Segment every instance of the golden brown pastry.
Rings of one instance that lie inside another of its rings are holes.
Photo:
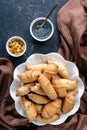
[[[47,64],[43,63],[43,64],[31,65],[33,66],[28,65],[26,66],[27,70],[32,70],[36,71],[36,70],[40,71],[44,71],[44,70],[47,66]]]
[[[64,65],[58,62],[57,61],[58,69],[58,74],[63,78],[68,79],[69,77],[68,72]]]
[[[75,90],[67,94],[67,95],[64,100],[64,102],[62,108],[63,113],[67,113],[71,111],[73,108],[75,104],[75,96],[78,92],[78,89],[75,89]]]
[[[50,123],[57,120],[58,118],[59,120],[59,115],[56,114],[54,115],[50,118],[44,118],[40,115],[39,115],[35,118],[35,122],[36,121],[43,123]]]
[[[52,76],[52,82],[56,82],[54,81],[61,79],[60,75],[56,74]]]
[[[24,97],[20,97],[20,103],[25,112],[26,115],[30,122],[36,118],[37,114],[37,110],[34,103],[28,100]]]
[[[38,84],[37,82],[36,85],[30,88],[30,91],[40,95],[46,95],[40,86],[39,82]]]
[[[67,89],[65,90],[75,90],[73,89],[77,88],[77,81],[75,80],[62,79],[60,79],[58,83],[58,85],[63,86]]]
[[[54,63],[53,62],[48,64],[47,65],[43,73],[50,81],[51,79],[51,78],[54,74],[58,74],[57,73],[58,66]]]
[[[48,97],[36,94],[32,93],[28,94],[29,99],[30,99],[34,102],[38,104],[45,104],[49,102],[50,100]]]
[[[31,90],[27,87],[21,86],[23,87],[18,88],[16,91],[16,96],[22,96],[27,95],[30,91]]]
[[[67,95],[67,92],[65,87],[63,86],[54,86],[55,91],[56,90],[58,97],[63,98]]]
[[[59,107],[56,113],[59,115],[63,114],[62,113],[62,111]]]
[[[54,63],[50,63],[46,66],[45,71],[46,72],[52,74],[57,74],[58,66]]]
[[[27,71],[23,73],[17,75],[18,77],[21,81],[21,82],[25,83],[29,83],[37,80],[39,75],[41,72],[40,71],[36,71],[30,70],[31,71]]]
[[[30,84],[26,84],[22,86],[17,89],[16,90],[16,96],[22,96],[27,95],[30,91],[31,93],[31,89],[29,89],[37,85],[34,84],[36,83],[28,83]]]
[[[58,109],[61,109],[62,102],[61,99],[57,99],[53,101],[52,101],[47,104],[44,105],[41,115],[42,115],[42,117],[46,118],[50,118],[51,117],[57,113]]]
[[[73,94],[71,95],[76,96],[77,93],[78,95],[79,90],[78,92],[78,88],[75,89],[71,91],[68,91],[68,94]]]
[[[41,114],[43,107],[43,105],[41,104],[35,104],[38,114]]]
[[[54,78],[53,80],[52,78],[52,84],[58,94],[59,97],[63,97],[66,96],[67,92],[67,91],[74,90],[76,87],[77,89],[77,81],[75,80],[62,79],[58,79]]]
[[[57,98],[57,94],[55,90],[49,80],[42,74],[41,74],[38,79],[38,83],[39,82],[41,87],[46,94],[51,100],[55,100]]]
[[[44,71],[43,74],[46,78],[50,81],[52,77],[52,74]]]

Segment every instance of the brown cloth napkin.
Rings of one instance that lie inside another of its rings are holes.
[[[75,114],[68,120],[60,126],[64,127],[59,130],[69,130],[67,129],[74,130],[87,130],[87,0],[69,0],[62,8],[58,13],[57,18],[57,22],[60,33],[61,39],[61,46],[58,51],[65,59],[73,62],[78,66],[79,70],[79,72],[80,76],[84,83],[85,87],[85,91],[81,99],[81,102],[80,107],[77,113]]]
[[[0,58],[0,130],[16,130],[18,129],[19,130],[19,128],[20,127],[16,128],[16,126],[20,126],[20,125],[25,126],[23,125],[27,126],[29,125],[28,120],[22,117],[16,112],[14,102],[10,96],[9,90],[10,88],[10,86],[13,80],[13,77],[14,67],[12,63],[9,59],[4,58]],[[20,129],[21,130],[22,130],[22,126]]]
[[[78,66],[81,79],[83,80],[85,87],[85,91],[81,99],[81,102],[79,110],[73,115],[68,118],[65,122],[60,125],[52,126],[53,125],[37,126],[31,123],[29,123],[27,119],[22,117],[16,112],[14,102],[10,96],[9,92],[9,88],[12,81],[13,71],[14,69],[12,63],[8,59],[0,58],[0,130],[25,130],[23,129],[30,130],[75,130],[87,130],[87,85],[87,77],[86,79],[87,73],[87,40],[86,42],[87,36],[87,31],[86,33],[87,25],[87,20],[86,16],[87,6],[87,0],[69,0],[60,10],[58,13],[57,18],[58,30],[59,28],[61,40],[61,45],[58,51],[66,60],[69,60],[73,62]]]

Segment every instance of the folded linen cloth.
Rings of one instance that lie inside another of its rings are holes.
[[[79,70],[80,77],[81,77],[84,83],[85,87],[85,91],[81,99],[81,102],[80,107],[77,113],[75,114],[68,120],[64,123],[62,124],[62,128],[59,130],[66,130],[68,129],[73,130],[77,130],[81,129],[82,130],[86,130],[87,128],[87,93],[87,77],[86,79],[87,73],[87,31],[87,0],[69,0],[62,8],[58,13],[57,18],[57,22],[60,33],[61,39],[61,46],[58,51],[58,53],[59,53],[66,59],[73,62],[78,66]]]
[[[60,10],[57,16],[57,21],[59,29],[61,35],[61,39],[62,43],[65,43],[61,45],[64,45],[60,47],[63,48],[59,50],[60,53],[64,52],[63,53],[62,55],[68,60],[75,61],[80,70],[85,71],[83,72],[87,74],[87,40],[86,42],[87,38],[87,16],[86,18],[87,1],[85,0],[69,0],[65,6]]]
[[[22,117],[16,112],[14,102],[10,96],[9,92],[9,88],[13,80],[13,75],[14,67],[12,63],[9,59],[4,58],[0,58],[0,130],[16,130],[16,127],[14,126],[19,126],[21,123],[22,127],[24,124],[25,126],[29,125],[28,120]],[[22,130],[22,128],[20,129]]]
[[[87,7],[87,0],[69,0],[60,10],[58,13],[57,18],[57,22],[60,33],[61,41],[61,45],[58,51],[66,60],[69,60],[73,62],[78,66],[80,74],[80,76],[82,79],[84,83],[85,87],[85,91],[81,99],[81,104],[79,109],[78,112],[68,118],[63,124],[54,126],[50,125],[40,126],[33,125],[32,123],[29,123],[27,119],[22,117],[17,113],[15,109],[14,102],[11,98],[9,94],[9,88],[12,81],[13,70],[14,70],[12,63],[7,59],[5,59],[1,58],[0,61],[0,129],[3,130],[24,130],[22,129],[31,130],[66,130],[68,129],[73,130],[77,130],[81,129],[82,130],[86,130],[87,128],[86,121],[87,123],[87,83],[86,79],[87,73],[87,51],[86,53],[87,47],[87,40],[86,42],[87,36],[87,31],[86,33],[87,25],[86,13]]]

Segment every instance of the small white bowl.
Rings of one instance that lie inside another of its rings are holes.
[[[30,25],[30,32],[33,38],[36,40],[41,42],[46,41],[51,38],[54,32],[54,27],[52,22],[48,19],[44,26],[40,28],[37,30],[35,30],[35,28],[37,25],[43,23],[41,22],[47,18],[43,17],[38,17],[40,18],[36,18],[35,21],[34,19]]]
[[[14,36],[8,39],[6,43],[6,49],[9,54],[14,57],[19,57],[22,56],[25,53],[26,50],[26,43],[25,40],[21,37],[20,36]],[[12,51],[11,50],[12,49]],[[13,51],[14,50],[14,52]],[[17,51],[18,51],[18,52]],[[19,51],[20,51],[20,52]],[[19,52],[19,53],[18,53]]]

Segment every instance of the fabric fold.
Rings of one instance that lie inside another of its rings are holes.
[[[87,48],[87,40],[86,42],[87,34],[86,32],[87,28],[87,21],[85,9],[86,7],[87,1],[83,0],[84,1],[78,0],[69,0],[62,8],[58,13],[57,18],[57,22],[61,37],[61,41],[63,45],[64,41],[65,43],[62,47],[62,44],[58,52],[60,53],[64,50],[64,52],[71,57],[74,56],[73,57],[73,61],[74,59],[76,63],[80,70],[84,71],[84,73],[87,73],[87,52],[86,54]],[[68,48],[67,50],[65,49],[65,51],[64,48],[66,45]],[[67,52],[68,49],[71,52],[68,54],[68,50]],[[69,60],[71,60],[67,58],[68,57],[64,57],[66,58]],[[71,56],[70,55],[70,54],[73,55]]]
[[[57,16],[57,20],[58,28],[60,32],[61,40],[61,45],[59,49],[58,48],[58,53],[59,53],[66,59],[70,61],[75,63],[77,66],[79,70],[79,74],[81,79],[83,80],[85,88],[85,91],[81,99],[80,107],[77,113],[72,116],[68,123],[65,122],[61,125],[64,126],[64,130],[66,130],[70,128],[72,130],[77,130],[81,129],[82,130],[86,130],[87,128],[86,121],[87,123],[87,114],[86,110],[87,106],[87,83],[86,79],[87,73],[87,40],[86,42],[87,36],[87,14],[87,1],[85,0],[69,0],[61,9],[58,13]]]

